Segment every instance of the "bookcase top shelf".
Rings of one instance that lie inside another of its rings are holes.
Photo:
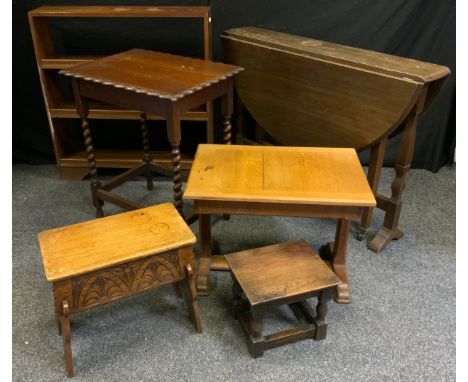
[[[144,6],[43,6],[29,12],[29,15],[36,17],[144,17],[148,18],[155,17],[161,18],[164,17],[175,18],[179,17],[183,18],[206,17],[210,14],[210,6]]]

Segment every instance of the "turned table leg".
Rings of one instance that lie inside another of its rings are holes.
[[[367,178],[372,191],[374,195],[377,195],[378,189],[379,180],[383,163],[385,151],[386,150],[387,138],[384,138],[371,148],[371,153],[368,170]],[[371,224],[373,208],[369,207],[364,209],[362,215],[360,226],[357,235],[357,240],[363,240],[366,238],[367,232]]]
[[[199,228],[200,242],[201,256],[199,262],[197,274],[197,294],[207,296],[209,293],[209,278],[210,266],[212,258],[211,247],[212,249],[211,224],[211,216],[208,214],[199,214]]]
[[[146,163],[146,167],[147,189],[149,190],[153,190],[153,183],[151,167],[150,166],[152,162],[151,152],[150,151],[149,136],[146,113],[144,112],[140,112],[140,118],[142,138],[143,148],[144,153],[143,156],[143,162]]]
[[[232,130],[231,117],[233,113],[234,102],[233,77],[227,79],[227,90],[226,94],[222,97],[221,102],[221,109],[223,117],[224,117],[223,122],[223,140],[224,144],[231,144],[232,134]]]
[[[65,299],[62,303],[62,315],[63,313],[62,319],[61,326],[64,344],[64,354],[66,365],[67,377],[73,377],[74,375],[72,355],[71,344],[71,339],[70,318],[69,320],[70,311],[68,303]]]
[[[96,217],[99,218],[104,216],[102,205],[104,204],[103,200],[98,198],[97,191],[101,188],[101,184],[98,179],[97,174],[97,170],[93,144],[88,120],[89,106],[87,100],[81,96],[78,83],[76,79],[72,79],[73,90],[77,112],[81,118],[81,125],[83,132],[84,143],[87,154],[87,158],[90,171],[91,185],[91,191],[93,204],[96,209]]]
[[[182,287],[184,294],[185,299],[189,312],[189,316],[197,332],[201,332],[202,330],[200,314],[199,306],[198,306],[196,289],[194,279],[194,272],[191,265],[187,264],[185,267],[185,278],[182,282]]]
[[[398,227],[399,219],[402,206],[402,194],[406,187],[406,181],[408,173],[410,169],[413,156],[416,136],[417,123],[420,115],[422,113],[427,91],[427,86],[419,99],[417,104],[409,114],[404,123],[403,130],[395,165],[395,177],[391,186],[391,197],[389,198],[381,195],[377,195],[377,207],[385,210],[385,214],[383,226],[368,245],[369,249],[377,253],[383,250],[391,240],[402,238],[404,234]]]
[[[180,113],[177,103],[170,103],[170,111],[166,121],[168,139],[172,147],[171,153],[172,153],[173,182],[174,204],[180,215],[183,217],[182,186],[182,179],[180,169],[180,163],[181,159],[180,150],[181,133],[180,126]]]

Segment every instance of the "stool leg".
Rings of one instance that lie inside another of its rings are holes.
[[[232,308],[233,315],[235,319],[238,319],[241,312],[245,312],[248,308],[246,301],[242,298],[242,290],[238,282],[233,274],[231,272],[231,276],[233,280],[232,293],[233,293]]]
[[[194,273],[192,268],[190,264],[185,265],[185,278],[182,282],[183,290],[185,299],[189,312],[190,318],[194,325],[196,331],[201,332],[202,330],[200,314],[199,306],[198,306],[196,290],[194,279]]]
[[[143,157],[143,162],[147,165],[146,169],[147,187],[148,190],[153,190],[153,186],[152,173],[150,166],[152,159],[150,150],[149,139],[149,134],[147,124],[147,118],[145,112],[140,112],[140,118],[142,137],[144,154]]]
[[[333,289],[331,287],[320,292],[318,299],[318,303],[316,309],[316,323],[317,327],[315,340],[322,340],[326,338],[327,328],[326,316],[328,309],[328,305],[327,307],[328,302],[331,298],[333,293]]]
[[[65,299],[62,303],[63,316],[62,319],[62,331],[64,343],[64,353],[67,373],[67,377],[73,377],[74,375],[72,354],[71,345],[71,336],[70,321],[69,316],[70,312],[68,303]]]
[[[256,311],[252,307],[248,315],[250,322],[250,330],[252,337],[250,342],[249,340],[249,351],[252,357],[257,358],[263,356],[264,351],[263,344],[263,338],[262,334],[263,328],[263,324],[262,319]]]

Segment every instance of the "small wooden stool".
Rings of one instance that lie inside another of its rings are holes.
[[[41,232],[38,236],[47,280],[52,283],[55,303],[55,315],[60,333],[63,337],[67,376],[71,378],[74,374],[71,347],[70,314],[93,308],[106,303],[166,284],[173,284],[178,296],[184,295],[188,307],[189,315],[197,332],[201,332],[201,322],[194,281],[194,258],[191,246],[196,242],[196,238],[172,204],[163,204],[100,219]]]
[[[321,340],[326,338],[327,324],[325,318],[327,310],[327,303],[332,297],[334,288],[340,281],[318,254],[309,247],[305,241],[288,241],[290,242],[225,255],[227,261],[231,268],[234,282],[233,287],[233,309],[234,317],[239,320],[246,335],[250,354],[253,358],[262,357],[264,350],[309,338]],[[308,324],[304,326],[286,330],[264,336],[262,334],[262,321],[256,310],[259,306],[266,304],[274,304],[281,305],[286,304],[302,313]],[[312,297],[318,297],[318,302],[315,314],[306,300]]]

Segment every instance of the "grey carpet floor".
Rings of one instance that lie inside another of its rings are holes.
[[[330,303],[328,315],[328,335],[324,341],[307,340],[267,351],[263,357],[255,360],[249,357],[239,323],[230,316],[231,281],[228,273],[217,273],[211,279],[211,296],[199,298],[204,332],[196,334],[188,320],[184,302],[177,299],[171,287],[165,287],[74,315],[72,319],[72,344],[76,381],[403,381],[455,381],[455,168],[444,168],[436,174],[421,170],[410,171],[400,226],[406,234],[402,240],[391,243],[383,253],[375,254],[367,250],[364,242],[350,239],[348,257],[352,303],[348,305]],[[91,207],[88,182],[59,181],[55,166],[37,166],[15,165],[13,172],[13,380],[18,381],[66,381],[61,339],[58,335],[54,318],[52,289],[45,278],[36,236],[39,231],[95,218]],[[235,216],[230,221],[214,220],[213,232],[222,253],[226,253],[296,239],[305,239],[315,248],[334,238],[334,221],[312,219]],[[148,204],[170,201],[171,183],[158,181],[153,192],[148,194],[142,179],[121,186],[119,192]],[[266,313],[266,329],[272,331],[295,324],[291,313],[284,307]],[[394,170],[384,168],[381,189],[388,190]],[[382,220],[383,213],[376,212],[373,221],[374,230]],[[105,213],[112,214],[120,212],[118,208],[106,204]],[[197,224],[191,227],[197,233]]]

